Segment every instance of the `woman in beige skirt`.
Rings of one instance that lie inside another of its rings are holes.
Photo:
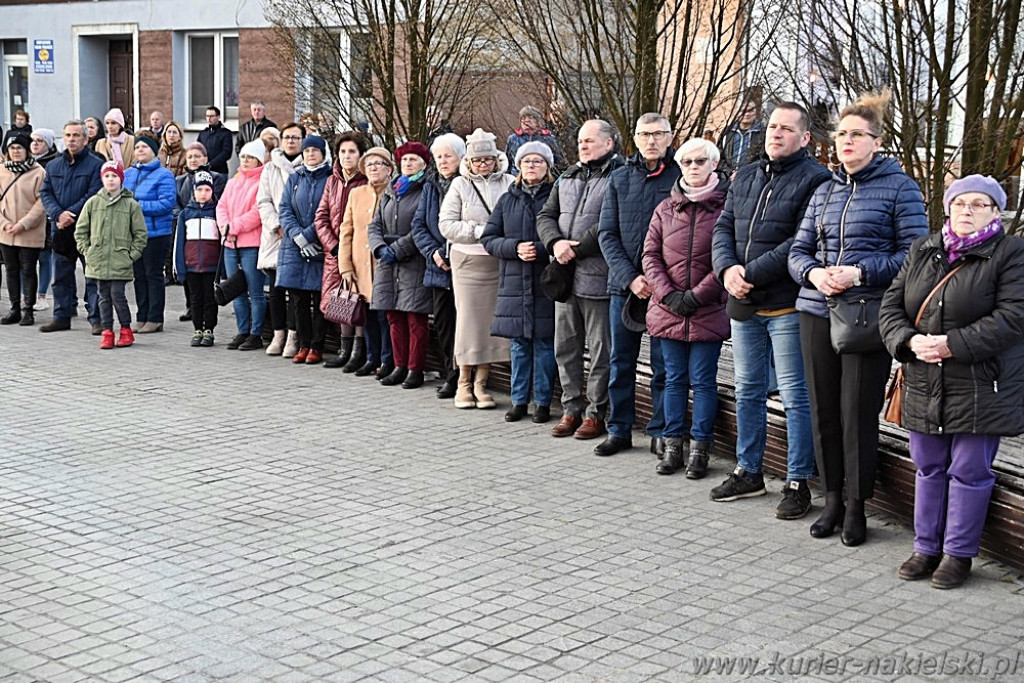
[[[455,401],[455,408],[494,408],[496,403],[486,390],[490,364],[509,360],[508,340],[489,335],[497,300],[499,261],[487,253],[479,242],[490,214],[515,177],[507,173],[508,159],[496,146],[494,134],[477,129],[466,140],[467,153],[461,163],[460,176],[454,180],[442,203],[439,216],[439,230],[451,244],[451,260],[453,287],[457,314],[456,323],[454,357],[460,371]]]

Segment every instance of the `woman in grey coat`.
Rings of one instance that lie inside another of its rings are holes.
[[[367,229],[369,250],[378,261],[374,276],[371,310],[386,311],[390,328],[395,367],[391,373],[380,380],[382,385],[391,386],[399,384],[408,389],[421,387],[424,380],[423,372],[429,338],[428,315],[432,309],[432,294],[423,284],[426,263],[416,246],[411,233],[412,223],[423,187],[424,171],[431,158],[430,152],[422,143],[408,142],[397,148],[395,156],[403,174],[383,193],[375,215]]]

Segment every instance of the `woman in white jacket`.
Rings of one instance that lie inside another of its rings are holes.
[[[479,241],[492,211],[515,178],[507,173],[508,161],[506,155],[497,149],[494,135],[477,128],[466,140],[467,152],[461,163],[460,176],[454,179],[441,205],[439,216],[439,230],[451,244],[452,281],[457,313],[455,337],[454,357],[459,370],[458,388],[455,397],[455,408],[494,408],[496,403],[486,391],[490,363],[508,361],[509,349],[507,339],[490,336],[490,327],[495,313],[498,285],[499,261],[487,253]]]

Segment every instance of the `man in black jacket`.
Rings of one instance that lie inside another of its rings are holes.
[[[265,105],[262,100],[253,100],[250,105],[251,119],[243,124],[240,129],[236,139],[235,148],[236,153],[240,153],[241,148],[249,142],[258,139],[261,132],[268,128],[277,128],[276,124],[272,121],[265,117]]]
[[[206,119],[209,126],[198,134],[198,140],[204,147],[206,151],[210,170],[219,173],[228,174],[228,162],[232,155],[232,132],[221,124],[221,114],[219,109],[213,105],[206,109]]]
[[[639,118],[635,127],[634,140],[638,150],[623,167],[612,172],[603,203],[599,226],[599,239],[602,252],[608,264],[609,321],[611,346],[610,357],[608,438],[594,449],[596,455],[609,456],[632,446],[632,427],[635,417],[635,395],[636,367],[643,334],[627,329],[622,322],[622,311],[630,291],[642,299],[650,298],[650,290],[641,266],[643,245],[655,207],[669,196],[681,173],[672,158],[672,125],[660,113],[646,113]],[[661,406],[661,392],[666,382],[659,341],[653,337],[650,341],[650,357],[653,373],[651,384],[653,415],[647,427],[653,453],[659,453],[665,413]]]
[[[737,410],[737,467],[725,482],[711,491],[711,500],[725,502],[766,494],[762,466],[767,428],[766,404],[770,363],[773,359],[787,420],[787,478],[783,499],[774,513],[781,519],[799,519],[810,509],[810,493],[805,481],[815,474],[808,393],[805,381],[795,304],[799,289],[788,273],[787,258],[798,225],[815,188],[830,177],[827,170],[807,155],[810,121],[807,112],[798,104],[787,102],[775,106],[766,131],[765,154],[757,162],[740,167],[728,192],[726,205],[716,225],[713,238],[713,267],[729,294]]]

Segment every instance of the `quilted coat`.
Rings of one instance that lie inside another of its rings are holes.
[[[222,234],[227,230],[225,246],[229,248],[240,248],[259,247],[262,226],[259,210],[256,204],[256,198],[261,176],[265,166],[260,166],[253,169],[241,169],[227,182],[223,197],[219,198],[217,205],[217,221]]]
[[[220,238],[216,223],[215,202],[200,205],[194,198],[179,214],[175,236],[174,259],[176,279],[184,283],[186,272],[217,272],[221,256]]]
[[[337,254],[340,246],[340,230],[351,191],[367,183],[367,179],[359,170],[350,178],[346,179],[340,166],[336,161],[326,183],[323,194],[315,215],[314,224],[317,236],[324,249],[324,262],[322,273],[321,291],[326,294],[336,287],[342,279],[338,264]],[[327,305],[328,300],[325,296],[321,301],[321,311]]]
[[[540,286],[541,275],[550,261],[547,252],[536,231],[536,216],[547,200],[553,186],[545,181],[532,192],[519,185],[513,184],[499,201],[491,215],[481,241],[489,253],[499,259],[499,288],[495,315],[491,328],[491,335],[508,338],[554,338],[554,302],[545,296]],[[525,262],[518,258],[517,247],[521,242],[533,242],[539,256],[533,262]]]
[[[790,276],[787,264],[790,247],[813,191],[830,177],[828,170],[801,150],[788,157],[771,161],[764,153],[758,162],[741,166],[734,177],[723,211],[716,224],[713,239],[713,262],[715,271],[721,280],[725,270],[734,265],[745,265],[746,280],[755,287],[749,295],[759,311],[794,307],[799,288]]]
[[[177,205],[177,187],[172,173],[162,165],[157,158],[146,164],[137,162],[125,170],[123,187],[130,191],[141,207],[146,220],[148,235],[151,238],[172,235],[174,222],[174,212]]]
[[[905,174],[896,159],[877,156],[867,166],[851,176],[840,170],[834,174],[832,180],[821,185],[814,192],[791,247],[788,263],[791,277],[802,286],[796,306],[797,310],[824,318],[829,316],[825,296],[814,287],[807,278],[809,271],[823,265],[858,265],[862,272],[862,285],[848,290],[850,294],[875,291],[879,293],[887,289],[899,270],[912,243],[929,231],[921,192],[917,184]]]
[[[259,182],[256,201],[261,221],[261,231],[257,267],[265,270],[276,269],[279,249],[283,232],[280,228],[279,205],[286,181],[303,164],[301,155],[290,161],[279,148],[271,151],[270,161],[265,164]]]
[[[646,319],[649,336],[685,342],[709,342],[726,340],[730,335],[730,322],[725,310],[727,295],[712,267],[711,248],[714,226],[724,206],[728,188],[728,179],[720,173],[718,184],[710,196],[694,203],[677,188],[670,197],[657,206],[652,217],[643,252],[643,271],[652,290],[652,299],[649,305]],[[662,299],[673,291],[685,292],[691,290],[701,305],[693,314],[686,316],[679,315],[661,303]]]
[[[479,246],[479,239],[497,202],[514,180],[514,176],[505,173],[509,163],[505,155],[499,153],[498,162],[494,172],[485,177],[472,172],[468,158],[463,158],[460,167],[460,175],[453,180],[449,189],[441,203],[438,221],[441,234],[454,245],[461,245],[477,247],[477,249],[454,246],[457,250],[461,248],[468,253],[479,253],[483,251]]]
[[[303,166],[287,179],[279,207],[279,214],[283,235],[278,254],[276,287],[309,291],[320,291],[324,262],[323,255],[308,260],[302,256],[294,238],[301,234],[309,243],[318,243],[315,225],[315,215],[320,203],[331,169],[326,163],[312,170]]]
[[[880,330],[887,349],[903,366],[905,377],[901,420],[906,429],[927,434],[981,434],[1007,436],[1024,433],[1024,240],[1001,233],[966,252],[955,264],[950,264],[938,233],[914,241],[902,268],[884,297],[880,314]],[[946,335],[952,356],[937,364],[920,362],[905,344],[915,333]],[[912,323],[929,292],[952,268],[961,263],[966,263],[932,298],[916,331]]]
[[[452,286],[451,273],[438,267],[433,258],[434,252],[439,252],[450,265],[449,250],[450,244],[440,231],[438,223],[441,203],[450,186],[451,178],[446,181],[439,177],[435,166],[426,171],[422,195],[413,222],[412,234],[415,244],[425,259],[426,269],[424,276],[424,284],[428,287],[451,290]]]
[[[429,314],[432,310],[432,293],[423,283],[425,260],[416,247],[411,234],[412,220],[416,210],[422,190],[422,181],[416,181],[400,199],[391,187],[385,190],[373,219],[367,229],[369,253],[376,254],[379,248],[389,244],[396,253],[397,262],[390,264],[377,263],[373,279],[373,294],[370,309],[385,311],[393,310],[416,313]]]

